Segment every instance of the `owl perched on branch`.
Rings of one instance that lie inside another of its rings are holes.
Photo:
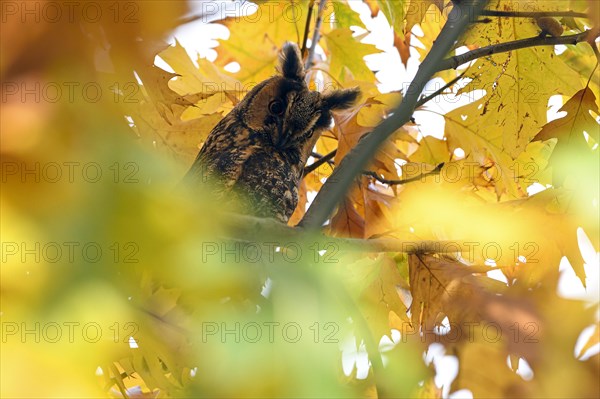
[[[306,162],[321,133],[331,125],[331,111],[347,109],[353,105],[359,94],[358,89],[338,90],[323,94],[309,90],[304,79],[305,71],[297,45],[286,43],[280,55],[279,74],[256,85],[234,109],[214,127],[184,179],[184,183],[194,186],[210,180],[218,198],[227,201],[233,199],[243,204],[244,211],[255,216],[275,218],[286,223],[298,204],[298,189]]]

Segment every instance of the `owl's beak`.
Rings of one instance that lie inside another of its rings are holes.
[[[285,119],[282,123],[277,126],[277,130],[278,136],[275,144],[276,148],[282,150],[286,149],[289,143],[291,136],[291,132],[289,128],[288,124]]]
[[[279,149],[285,149],[289,143],[289,138],[291,137],[291,133],[287,129],[281,128],[279,131],[279,135],[278,140],[275,146]]]

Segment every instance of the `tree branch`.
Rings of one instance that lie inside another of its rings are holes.
[[[438,64],[436,72],[449,69],[454,69],[463,64],[488,55],[497,54],[529,47],[542,46],[548,46],[574,44],[581,42],[587,39],[590,31],[586,31],[581,33],[573,35],[556,37],[544,37],[538,36],[509,42],[492,45],[473,50],[463,54],[444,59]]]
[[[529,18],[552,17],[564,17],[585,18],[589,18],[589,14],[585,13],[570,11],[546,11],[530,12],[508,11],[503,11],[489,10],[485,9],[481,11],[481,16],[505,17],[522,18]]]
[[[318,168],[319,166],[332,160],[335,156],[337,152],[337,149],[336,149],[318,159],[310,165],[305,167],[304,170],[303,176],[307,175]]]
[[[383,178],[378,175],[372,171],[363,171],[363,175],[366,175],[372,177],[378,181],[384,184],[391,185],[401,185],[420,180],[424,177],[431,175],[435,175],[439,174],[441,170],[445,163],[439,163],[434,169],[430,171],[425,173],[421,173],[420,175],[409,178],[398,180],[391,180]]]
[[[487,3],[487,0],[464,0],[453,8],[448,17],[447,21],[427,56],[421,64],[417,73],[401,103],[394,111],[392,116],[384,120],[376,127],[372,133],[360,141],[343,160],[323,186],[301,221],[300,225],[310,229],[318,229],[329,217],[339,202],[343,199],[356,176],[360,174],[373,155],[388,137],[405,123],[409,121],[417,104],[418,98],[426,84],[437,70],[437,65],[452,48],[459,37],[470,23],[476,20],[480,12]]]
[[[386,179],[380,176],[374,171],[363,171],[362,175],[371,177],[383,184],[392,185],[401,185],[420,180],[424,177],[431,175],[439,174],[441,170],[445,163],[440,163],[432,170],[428,172],[409,178],[398,180]],[[329,159],[325,158],[331,155],[335,155],[336,151],[335,150],[325,156],[320,156],[319,154],[313,153],[313,156],[317,156],[320,158],[305,169],[304,177],[318,167],[323,164],[327,162],[333,164]]]
[[[463,72],[458,76],[453,79],[442,87],[431,94],[425,97],[422,97],[417,103],[415,108],[422,106],[436,97],[441,94],[447,89],[452,86],[457,82],[464,76],[466,72]]]
[[[295,244],[305,243],[309,246],[318,243],[320,248],[325,248],[332,245],[337,250],[360,252],[388,252],[412,254],[437,253],[446,253],[467,252],[473,248],[465,241],[402,240],[393,238],[389,239],[364,239],[335,237],[327,236],[319,232],[310,232],[300,227],[294,227],[288,226],[274,219],[231,213],[227,213],[223,221],[224,228],[227,233],[224,238],[257,243],[274,243],[282,245],[291,242]]]
[[[310,0],[308,7],[307,17],[305,25],[305,29],[304,34],[303,41],[301,45],[301,55],[304,56],[306,55],[306,48],[308,37],[310,26],[310,22],[314,5],[314,0]]]
[[[323,12],[326,4],[326,0],[320,0],[318,7],[317,19],[315,25],[314,32],[309,53],[306,60],[305,65],[305,69],[309,69],[312,64],[317,44],[320,39],[320,28],[321,30]]]
[[[317,159],[319,159],[323,158],[323,155],[320,154],[314,151],[310,152],[311,156]],[[333,162],[329,160],[328,163],[333,165],[334,164]]]

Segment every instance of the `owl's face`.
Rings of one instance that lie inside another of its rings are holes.
[[[281,75],[275,76],[255,86],[236,107],[239,116],[250,129],[257,133],[263,143],[282,151],[294,148],[302,151],[317,139],[320,132],[330,126],[332,116],[330,111],[350,108],[360,92],[356,89],[334,91],[324,94],[309,90],[304,79],[305,73],[298,47],[292,44],[285,44],[280,59],[280,68]]]

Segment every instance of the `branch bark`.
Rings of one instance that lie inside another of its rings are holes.
[[[323,12],[326,4],[326,0],[320,0],[318,6],[317,19],[315,25],[313,37],[311,42],[311,46],[305,63],[305,69],[309,69],[312,64],[317,44],[320,39],[320,31],[322,23]]]
[[[309,33],[310,25],[310,21],[312,16],[312,12],[314,5],[314,0],[310,0],[308,7],[307,16],[305,25],[305,29],[301,46],[301,52],[302,56],[306,56],[306,49],[307,41]]]
[[[338,250],[358,252],[390,252],[411,254],[468,252],[472,249],[466,241],[401,240],[392,238],[388,239],[365,239],[334,237],[327,236],[319,232],[309,231],[302,228],[288,226],[274,219],[263,218],[247,215],[228,213],[222,223],[227,234],[224,238],[251,242],[276,243],[282,246],[290,242],[297,244],[304,243],[308,245],[318,243],[320,248],[325,248],[332,245]]]
[[[547,46],[575,44],[586,40],[590,31],[586,31],[578,34],[566,36],[554,37],[542,37],[538,36],[509,42],[492,45],[473,50],[463,54],[444,59],[437,65],[437,71],[449,69],[454,69],[463,64],[488,55],[496,54],[524,48],[539,46]]]
[[[314,162],[310,165],[306,166],[304,169],[303,175],[305,176],[315,170],[320,166],[323,164],[328,162],[334,158],[337,152],[337,149],[323,156],[319,159]]]
[[[425,177],[431,175],[435,175],[439,174],[441,170],[445,163],[440,163],[432,170],[428,172],[419,174],[419,175],[409,178],[399,180],[395,180],[387,179],[381,177],[372,171],[364,171],[363,175],[369,176],[375,179],[381,183],[386,184],[390,186],[395,185],[401,185],[421,180]]]
[[[571,11],[546,11],[528,12],[508,11],[486,10],[482,10],[480,16],[506,17],[521,18],[529,18],[552,17],[564,17],[585,18],[589,18],[588,14],[584,13],[577,12]]]
[[[392,116],[384,120],[376,127],[374,131],[358,143],[342,161],[321,189],[299,225],[309,229],[318,229],[328,219],[339,202],[343,199],[356,176],[360,174],[373,155],[388,137],[396,130],[409,121],[416,106],[418,98],[426,84],[438,69],[437,65],[452,48],[469,24],[475,21],[483,8],[487,4],[487,0],[463,0],[451,10],[447,21],[429,53],[420,66],[417,73],[400,105],[395,109]]]

